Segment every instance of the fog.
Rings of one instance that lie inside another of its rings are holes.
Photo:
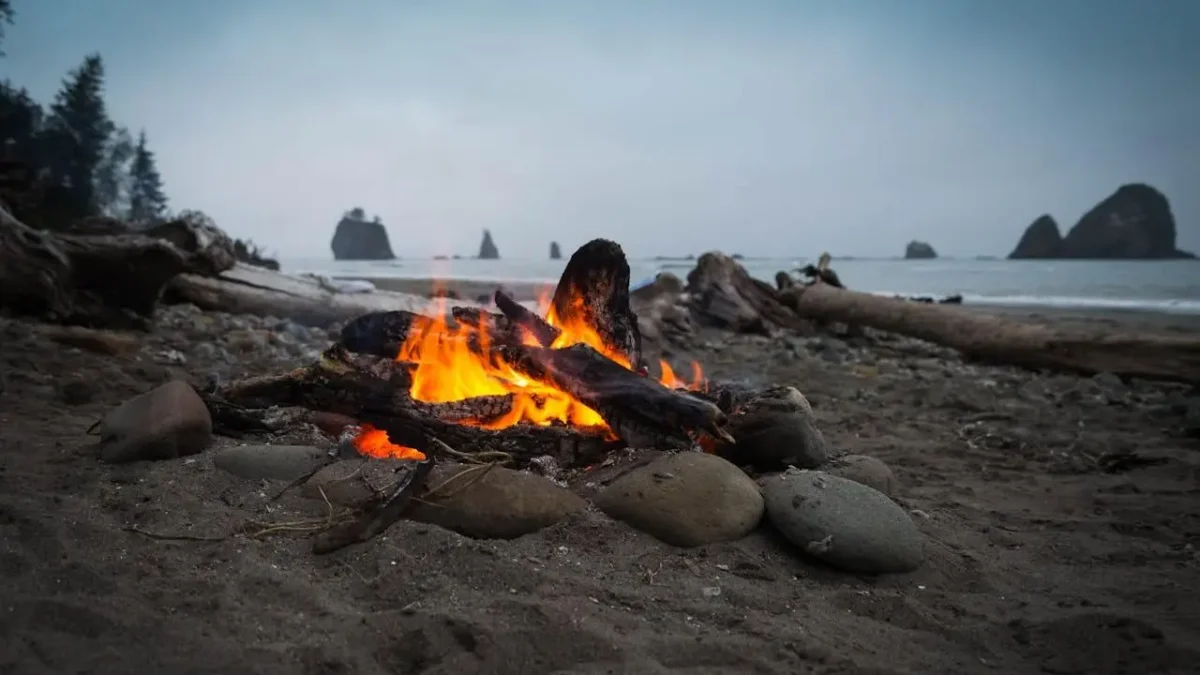
[[[354,205],[383,218],[398,256],[476,253],[483,227],[490,228],[504,257],[543,257],[552,238],[568,249],[593,236],[613,237],[634,256],[681,255],[715,248],[747,255],[900,255],[908,239],[928,240],[942,255],[1006,255],[1034,217],[1049,212],[1065,227],[1124,182],[1146,181],[1166,193],[1177,216],[1180,248],[1200,251],[1200,4],[1187,0],[1115,1],[944,0],[813,2],[416,2],[270,2],[149,3],[142,0],[17,0],[0,70],[45,102],[86,52],[98,50],[107,58],[109,112],[131,130],[146,129],[174,209],[199,208],[236,236],[249,237],[286,257],[327,255],[334,224]]]

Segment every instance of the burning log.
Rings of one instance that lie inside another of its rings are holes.
[[[813,332],[813,324],[798,315],[781,301],[778,291],[769,284],[754,278],[735,260],[721,253],[711,252],[701,256],[687,278],[687,290],[690,295],[692,313],[704,323],[737,332],[767,334],[773,329],[786,329],[806,333]]]
[[[630,270],[621,246],[609,240],[595,239],[581,246],[572,256],[563,271],[553,296],[547,320],[552,324],[575,332],[594,331],[607,352],[624,355],[633,371],[643,369],[641,338],[636,315],[631,311],[629,298]]]
[[[562,334],[560,330],[536,314],[517,302],[510,296],[498,289],[495,293],[494,299],[497,306],[512,324],[526,330],[541,347],[551,347]]]
[[[390,358],[399,358],[401,347],[413,336],[419,337],[421,332],[430,330],[436,321],[441,320],[448,331],[460,339],[465,340],[473,353],[482,354],[484,346],[479,339],[481,333],[486,334],[493,343],[519,344],[522,340],[519,328],[503,314],[495,314],[473,307],[453,307],[440,318],[414,312],[399,310],[366,313],[348,322],[341,331],[340,343],[352,352]],[[529,311],[517,305],[523,311]]]
[[[550,383],[596,411],[628,447],[643,448],[684,449],[694,445],[690,433],[705,432],[729,442],[734,440],[721,428],[728,420],[718,406],[684,392],[668,388],[655,380],[634,372],[604,356],[585,343],[561,349],[517,347],[506,350],[511,364],[520,371],[537,380]]]
[[[338,413],[369,424],[385,432],[392,443],[411,448],[439,447],[432,439],[469,451],[505,452],[522,465],[539,456],[551,456],[563,467],[588,463],[615,446],[603,428],[571,428],[564,426],[506,425],[503,420],[515,414],[515,395],[487,395],[446,402],[418,402],[409,395],[414,365],[366,355],[351,354],[336,344],[314,365],[282,374],[249,378],[227,384],[205,398],[217,424],[222,422],[223,416],[237,410],[237,423],[245,427],[248,410],[261,410],[274,406],[298,406],[314,411]]]

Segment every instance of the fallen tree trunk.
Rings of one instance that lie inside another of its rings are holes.
[[[710,252],[700,257],[695,268],[688,274],[687,285],[692,312],[701,323],[737,332],[768,334],[774,329],[784,329],[806,333],[814,331],[812,324],[799,316],[781,301],[779,292],[769,284],[754,278],[736,261],[722,253]]]
[[[428,299],[408,294],[384,291],[347,293],[317,278],[284,274],[241,263],[215,277],[185,274],[173,279],[168,287],[168,301],[191,303],[204,310],[285,318],[307,326],[324,327],[368,313],[399,310],[419,314],[431,305]],[[473,306],[466,301],[438,300],[452,306]]]
[[[35,230],[20,222],[0,205],[0,306],[22,314],[35,315],[50,321],[104,328],[146,328],[166,284],[179,274],[190,271],[207,272],[220,264],[210,248],[200,247],[190,250],[154,236],[131,233],[115,226],[100,234],[49,233]],[[190,233],[188,223],[171,224],[171,231],[184,241]]]
[[[1200,383],[1200,339],[1147,335],[1118,335],[1109,333],[1069,334],[1042,325],[969,311],[955,306],[919,303],[841,289],[820,283],[792,288],[782,296],[800,316],[816,320],[851,323],[921,339],[958,350],[965,355],[989,362],[1090,374],[1109,372],[1117,375],[1193,383]]]

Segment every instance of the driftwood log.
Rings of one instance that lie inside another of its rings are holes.
[[[1108,333],[1071,334],[1042,325],[974,312],[957,306],[919,303],[836,288],[826,283],[793,287],[782,296],[798,315],[815,320],[851,323],[921,339],[955,349],[967,356],[989,362],[1088,374],[1104,372],[1148,379],[1200,383],[1200,339],[1149,335],[1120,335]]]
[[[384,291],[357,293],[342,292],[337,286],[317,277],[289,275],[242,263],[238,264],[217,276],[183,274],[171,280],[166,291],[166,301],[191,303],[204,310],[285,318],[307,326],[324,327],[368,313],[401,310],[411,313],[422,313],[431,305],[428,299],[408,294]],[[474,303],[450,299],[439,301],[451,306],[474,306]]]
[[[107,225],[100,229],[81,229],[81,233],[52,233],[34,230],[18,220],[0,204],[0,306],[16,313],[38,316],[48,321],[97,327],[145,329],[167,282],[183,272],[206,274],[220,268],[227,261],[220,246],[213,243],[207,233],[190,230],[187,223],[167,223],[181,244],[146,233],[131,233],[125,226]]]
[[[699,322],[719,328],[745,333],[768,334],[778,328],[807,334],[813,331],[812,323],[799,316],[781,301],[779,291],[767,283],[751,277],[742,265],[732,258],[721,253],[709,252],[699,257],[696,268],[687,275],[687,288],[693,314]]]

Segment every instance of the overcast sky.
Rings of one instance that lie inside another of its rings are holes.
[[[236,236],[250,237],[285,256],[327,256],[334,224],[353,205],[382,216],[399,256],[477,252],[482,227],[490,228],[504,256],[544,258],[550,239],[569,249],[596,235],[617,239],[634,256],[698,253],[714,248],[754,255],[813,257],[820,253],[897,256],[910,238],[929,240],[942,255],[1006,255],[1034,217],[1049,211],[1065,228],[1123,182],[1148,181],[1168,195],[1177,218],[1180,247],[1200,251],[1200,1],[1180,0],[922,0],[546,2],[422,0],[149,2],[145,0],[13,0],[19,16],[8,32],[0,72],[48,101],[65,73],[93,50],[107,58],[109,110],[119,123],[148,132],[174,209],[199,208]]]

